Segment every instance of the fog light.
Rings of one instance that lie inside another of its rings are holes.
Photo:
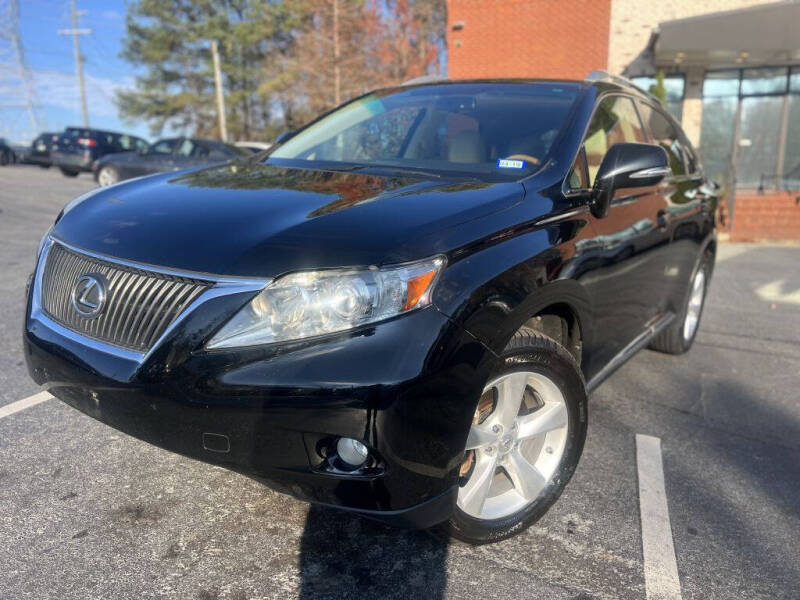
[[[368,457],[368,449],[364,444],[354,439],[348,438],[340,438],[336,444],[337,454],[340,460],[347,466],[356,469],[364,465]]]

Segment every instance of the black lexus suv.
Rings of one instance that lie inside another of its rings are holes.
[[[30,375],[62,401],[109,425],[164,448],[235,470],[298,498],[421,528],[441,524],[450,534],[473,543],[495,541],[519,532],[539,518],[563,491],[579,461],[587,429],[587,394],[642,347],[674,354],[688,351],[696,334],[715,255],[715,193],[684,133],[656,100],[624,80],[596,73],[584,81],[445,81],[379,90],[355,99],[282,139],[269,153],[213,167],[152,176],[96,190],[69,203],[42,240],[28,298],[24,345]]]

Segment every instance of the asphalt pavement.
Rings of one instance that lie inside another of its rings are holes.
[[[69,180],[53,169],[0,167],[0,598],[231,598],[534,598],[579,600],[644,598],[646,565],[643,558],[636,434],[660,438],[666,500],[682,599],[800,598],[800,272],[800,246],[721,245],[705,312],[693,350],[677,357],[642,351],[591,395],[588,438],[581,463],[561,499],[533,528],[505,542],[477,547],[448,542],[428,532],[395,529],[282,496],[242,476],[163,451],[115,431],[51,399],[4,416],[1,410],[40,391],[27,376],[21,350],[24,290],[39,240],[66,201],[95,187],[88,175]]]

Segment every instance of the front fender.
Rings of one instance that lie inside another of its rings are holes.
[[[580,216],[523,232],[500,243],[486,245],[449,265],[437,286],[433,301],[439,309],[495,353],[499,354],[516,331],[528,320],[543,309],[554,304],[566,304],[577,317],[585,347],[590,347],[593,336],[590,299],[582,284],[563,275],[570,270],[564,267],[577,257],[574,242],[582,236],[587,222],[585,217]]]

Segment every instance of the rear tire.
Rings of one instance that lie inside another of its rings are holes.
[[[555,340],[524,326],[514,336],[501,355],[502,362],[490,378],[479,403],[467,441],[455,515],[441,527],[451,536],[472,544],[496,542],[518,534],[537,521],[559,497],[575,470],[585,442],[587,419],[587,397],[582,374],[572,355]]]
[[[73,178],[78,176],[79,172],[75,170],[67,169],[63,167],[60,167],[60,170],[63,175],[67,177]]]
[[[4,150],[0,151],[0,166],[5,166],[11,164],[11,157],[8,151]]]
[[[649,346],[650,349],[664,353],[678,355],[687,352],[691,347],[698,331],[713,263],[713,257],[705,256],[690,280],[682,310],[675,320],[652,340]]]

